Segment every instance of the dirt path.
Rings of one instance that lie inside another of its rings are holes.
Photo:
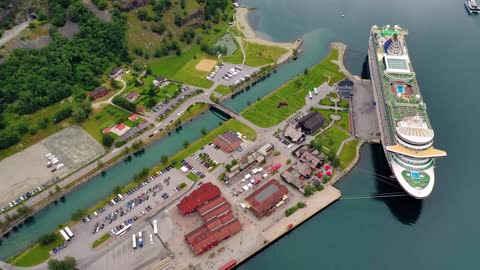
[[[117,78],[116,80],[122,82],[123,86],[120,90],[119,90],[107,100],[101,102],[95,103],[92,104],[92,108],[95,109],[99,108],[100,107],[104,104],[111,104],[114,97],[118,95],[125,89],[127,85],[125,81],[121,78]]]
[[[29,20],[18,25],[11,29],[5,31],[3,35],[0,39],[0,46],[2,46],[9,41],[17,36],[21,32],[27,28],[31,21]]]

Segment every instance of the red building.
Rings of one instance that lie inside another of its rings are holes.
[[[253,193],[247,197],[245,201],[250,210],[259,218],[269,214],[274,210],[276,204],[284,199],[284,196],[288,194],[288,189],[277,180],[276,179],[272,179],[264,185],[260,187]]]
[[[195,255],[199,255],[218,245],[222,241],[241,231],[242,225],[234,215],[232,211],[230,203],[226,199],[222,197],[218,187],[209,182],[204,184],[194,191],[188,196],[182,199],[177,207],[182,214],[185,215],[192,213],[196,210],[201,215],[205,222],[202,226],[185,235],[185,241],[189,244]]]
[[[229,131],[227,132],[219,135],[212,140],[213,144],[219,147],[225,152],[230,153],[235,151],[239,148],[241,143],[241,139],[236,136],[233,132]]]
[[[207,182],[199,187],[199,188],[195,190],[189,195],[183,198],[177,206],[177,207],[182,215],[187,215],[193,213],[197,208],[220,196],[221,193],[219,188],[211,183]]]
[[[97,99],[106,96],[111,91],[105,87],[102,86],[95,88],[93,91],[89,92],[89,96],[93,98],[93,99]]]
[[[240,231],[242,227],[241,224],[235,216],[230,212],[229,214],[215,219],[209,222],[186,235],[185,234],[185,239],[196,255],[199,255],[205,252],[218,245],[222,241],[234,235]]]

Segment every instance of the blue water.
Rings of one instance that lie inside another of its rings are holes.
[[[404,87],[405,86],[396,86],[397,93],[403,94],[405,92]]]

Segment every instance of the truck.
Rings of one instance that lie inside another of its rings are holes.
[[[73,232],[72,232],[68,226],[67,225],[64,229],[67,234],[70,238],[73,238],[74,236]]]
[[[314,91],[315,95],[318,95],[318,92],[316,87],[315,86]]]
[[[66,241],[70,241],[70,238],[67,234],[63,229],[60,229],[59,231],[61,235],[65,240]]]
[[[138,244],[141,249],[143,246],[142,232],[140,231],[138,234]]]
[[[56,169],[58,170],[64,167],[64,165],[65,164],[61,163],[57,165]]]
[[[313,92],[309,91],[309,98],[312,99],[312,93]]]
[[[154,233],[156,236],[158,233],[157,220],[156,219],[152,221],[153,225]]]

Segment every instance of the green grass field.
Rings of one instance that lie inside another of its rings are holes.
[[[18,267],[31,267],[39,264],[47,260],[50,256],[49,252],[55,247],[64,242],[62,238],[57,235],[57,239],[52,243],[48,245],[44,246],[37,244],[32,247],[31,248],[12,258],[7,261],[11,264]]]
[[[345,108],[349,108],[349,100],[347,99],[341,99],[340,103],[339,101],[337,105],[339,107]]]
[[[243,47],[245,51],[246,55],[246,59],[245,64],[250,66],[257,67],[269,64],[276,63],[280,56],[281,56],[289,51],[283,48],[271,46],[264,45],[243,41]]]
[[[204,53],[201,53],[197,55],[196,59],[192,58],[183,65],[175,74],[172,78],[173,80],[200,87],[207,88],[211,87],[214,83],[211,81],[206,79],[206,77],[211,71],[203,71],[199,70],[195,67],[201,60],[205,59],[216,60],[216,58],[208,55]]]
[[[70,119],[67,119],[57,124],[52,124],[52,120],[53,116],[56,112],[69,105],[70,103],[66,101],[62,101],[62,102],[46,107],[31,114],[20,116],[6,112],[3,114],[4,120],[7,124],[7,128],[9,126],[15,127],[21,125],[26,125],[29,129],[36,128],[37,132],[33,135],[29,133],[22,135],[20,141],[16,144],[5,149],[0,150],[0,160],[1,160],[7,157],[25,149],[30,146],[55,133],[71,125]],[[49,122],[48,126],[44,129],[37,128],[39,120],[44,118],[48,118]]]
[[[351,164],[356,156],[357,152],[356,151],[359,140],[352,140],[345,143],[340,153],[339,157],[340,163],[340,167],[342,170],[344,169]]]
[[[336,114],[340,115],[341,119],[338,121],[334,124],[344,129],[349,132],[350,132],[350,130],[349,111],[338,111]],[[330,123],[331,119],[330,116],[331,114],[335,114],[334,110],[323,109],[315,108],[311,108],[311,111],[315,111],[320,112]]]
[[[232,92],[232,89],[229,87],[224,85],[220,85],[216,87],[214,91],[223,95],[223,96],[227,95]]]
[[[100,245],[109,239],[110,239],[111,235],[108,233],[106,233],[92,243],[92,248],[94,248]]]
[[[102,135],[101,131],[105,128],[113,125],[127,120],[130,114],[111,105],[108,105],[101,110],[97,112],[92,113],[90,117],[84,122],[80,126],[99,142],[101,143]]]
[[[153,74],[163,76],[173,80],[192,85],[207,88],[211,87],[214,83],[204,78],[210,73],[198,70],[194,67],[203,59],[215,59],[215,58],[204,53],[201,53],[199,47],[195,47],[179,56],[170,56],[153,62],[149,65],[152,70]],[[196,59],[193,59],[195,55]]]
[[[226,62],[234,64],[241,64],[243,60],[243,54],[241,50],[242,49],[237,49],[232,55],[228,56],[223,56],[222,59]]]
[[[255,141],[256,139],[256,133],[251,127],[247,126],[239,121],[235,119],[230,119],[217,128],[213,130],[204,136],[192,143],[186,148],[182,150],[169,159],[176,162],[177,169],[182,166],[181,161],[204,146],[210,142],[218,135],[223,133],[227,131],[239,132],[248,137],[247,139]],[[165,167],[165,165],[159,165],[151,170],[151,172],[155,172],[160,169]]]
[[[319,105],[330,106],[335,106],[335,103],[331,101],[330,102],[330,98],[328,96],[324,98],[319,101]]]
[[[243,116],[254,124],[261,127],[271,127],[278,124],[285,119],[292,115],[306,105],[305,98],[309,91],[327,81],[330,86],[344,78],[344,74],[340,72],[338,66],[330,61],[338,58],[338,50],[334,49],[330,52],[327,58],[317,65],[310,69],[307,75],[301,75],[288,82],[248,108],[241,113]],[[286,101],[289,105],[277,108],[277,105],[282,101]]]
[[[336,126],[332,126],[331,128],[320,134],[315,137],[314,140],[319,142],[327,153],[332,150],[336,152],[343,141],[350,137],[350,134],[349,134],[342,129]]]

